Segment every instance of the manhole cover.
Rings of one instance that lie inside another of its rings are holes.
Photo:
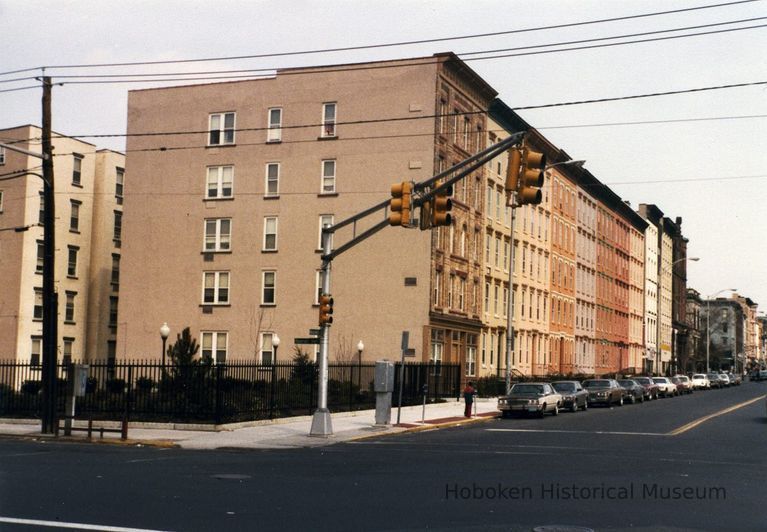
[[[212,476],[212,478],[228,480],[241,480],[253,478],[249,475],[239,474],[217,474]]]
[[[534,528],[532,532],[594,532],[594,530],[586,527],[577,526],[561,525],[548,525],[546,526],[539,526]]]

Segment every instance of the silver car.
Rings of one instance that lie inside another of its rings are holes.
[[[507,396],[499,398],[498,403],[498,409],[501,413],[502,417],[506,417],[515,412],[530,414],[535,414],[542,418],[548,412],[555,416],[559,414],[559,409],[562,405],[562,396],[548,383],[518,383],[513,386]]]
[[[660,394],[664,397],[672,397],[678,395],[678,392],[676,386],[669,378],[665,377],[653,377],[653,382],[655,382],[659,387]]]

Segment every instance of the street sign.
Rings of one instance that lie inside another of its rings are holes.
[[[309,329],[309,334],[313,336],[319,336],[321,332],[321,329],[313,328],[315,329]]]
[[[294,338],[294,344],[298,345],[319,344],[320,344],[320,339],[315,337],[316,338]]]

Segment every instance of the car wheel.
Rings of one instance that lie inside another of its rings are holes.
[[[577,400],[573,400],[573,402],[570,409],[571,411],[571,412],[575,413],[578,411],[578,407]]]
[[[588,401],[584,401],[583,408],[584,411],[588,410]]]
[[[559,412],[559,405],[557,404],[555,404],[552,413],[553,416],[558,416]]]
[[[547,407],[545,403],[542,406],[542,408],[539,413],[539,417],[542,418],[546,417],[545,416],[546,410]]]
[[[501,417],[502,419],[506,419],[510,417],[510,412],[506,411],[501,411]]]
[[[643,394],[640,398],[640,401],[638,402],[643,403],[645,399],[644,395]]]
[[[619,399],[618,404],[618,406],[623,406],[624,404],[624,399],[622,395]]]

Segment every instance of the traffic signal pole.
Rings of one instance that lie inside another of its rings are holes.
[[[350,249],[391,224],[387,211],[392,200],[386,200],[335,224],[322,227],[322,248],[323,246],[321,273],[322,295],[330,295],[330,280],[332,260],[342,253]],[[414,183],[409,191],[412,195],[410,202],[410,217],[413,208],[422,208],[427,202],[431,202],[435,196],[445,195],[453,184],[468,175],[512,146],[521,142],[524,136],[524,131],[513,135],[460,162],[448,169],[420,183]],[[313,415],[310,436],[329,436],[333,434],[330,413],[327,407],[329,336],[330,322],[320,322],[320,350],[317,363],[319,367],[318,407]],[[335,249],[331,249],[332,236],[337,230],[352,224],[355,233],[349,241]],[[358,221],[383,210],[384,219],[356,235],[356,225]],[[406,227],[410,227],[410,223],[401,223]]]

